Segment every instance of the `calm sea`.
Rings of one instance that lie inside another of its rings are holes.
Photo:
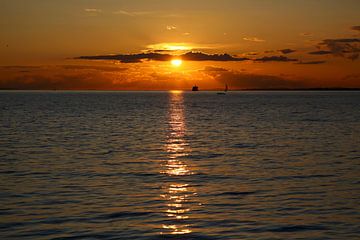
[[[0,239],[217,239],[360,239],[360,92],[231,92],[226,95],[218,95],[212,92],[22,92],[4,92],[0,93]]]

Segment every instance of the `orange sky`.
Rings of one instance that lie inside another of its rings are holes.
[[[250,0],[196,1],[184,0],[180,2],[157,0],[152,1],[142,0],[126,1],[104,0],[70,1],[14,0],[1,3],[0,12],[0,89],[142,90],[151,90],[190,89],[195,83],[202,89],[222,89],[225,84],[234,89],[345,87],[360,88],[360,17],[358,13],[360,2],[356,0],[337,1],[333,0],[305,1],[296,0],[292,1],[281,0],[273,1]],[[181,65],[171,64],[171,60],[183,58]]]

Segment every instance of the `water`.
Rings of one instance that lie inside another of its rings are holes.
[[[232,92],[224,96],[209,92],[3,92],[0,97],[0,239],[360,239],[360,92]]]

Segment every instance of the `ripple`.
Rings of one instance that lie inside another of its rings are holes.
[[[359,154],[360,118],[358,93],[242,92],[232,93],[223,98],[216,98],[213,93],[178,93],[174,95],[164,92],[77,92],[5,93],[0,91],[0,136],[0,239],[181,239],[185,240],[194,239],[357,239],[360,233],[359,216]]]

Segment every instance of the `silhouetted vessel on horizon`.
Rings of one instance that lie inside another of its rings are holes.
[[[199,91],[198,85],[197,87],[196,85],[192,87],[192,91]]]
[[[219,92],[216,94],[221,95],[226,95],[226,93],[228,90],[228,86],[226,83],[225,87],[224,92]]]

